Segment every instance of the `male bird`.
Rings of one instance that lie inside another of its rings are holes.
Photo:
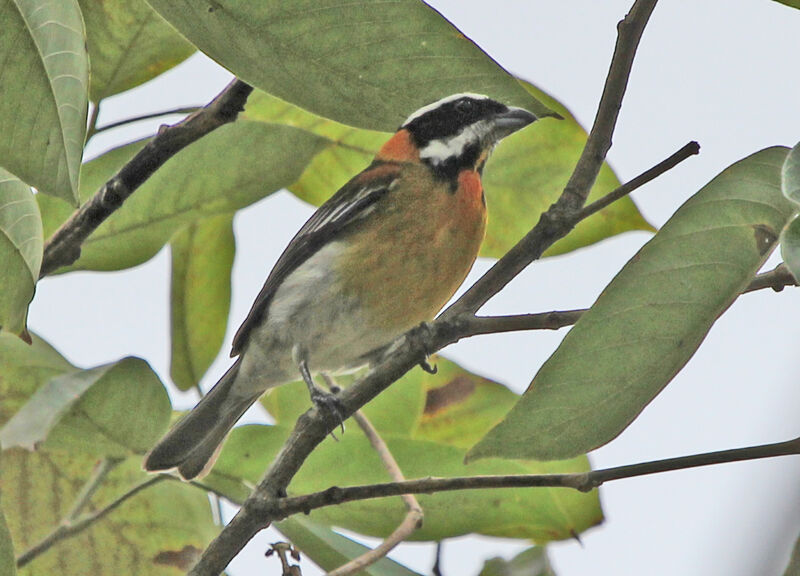
[[[145,458],[146,470],[176,469],[187,480],[206,470],[222,440],[244,412],[268,389],[303,376],[316,403],[324,402],[326,394],[314,386],[309,370],[334,373],[354,369],[378,358],[382,349],[411,328],[434,317],[462,283],[475,260],[484,235],[487,216],[481,174],[485,163],[496,142],[538,119],[525,109],[510,107],[480,94],[456,94],[424,107],[412,114],[383,146],[369,167],[354,177],[316,211],[293,238],[270,273],[251,310],[235,336],[231,355],[238,357],[230,369],[189,414],[176,424]]]

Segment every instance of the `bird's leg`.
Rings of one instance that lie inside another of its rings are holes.
[[[314,382],[308,367],[307,354],[299,346],[295,345],[293,352],[296,361],[302,378],[308,388],[311,400],[315,407],[319,410],[323,411],[332,418],[341,426],[342,433],[344,431],[343,416],[344,412],[344,408],[335,393],[327,392],[317,386]]]

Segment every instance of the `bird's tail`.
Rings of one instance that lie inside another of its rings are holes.
[[[193,410],[176,424],[145,457],[144,468],[149,471],[166,470],[176,468],[182,477],[187,480],[199,476],[215,458],[218,447],[230,430],[242,415],[260,396],[260,392],[242,397],[231,391],[240,366],[238,360],[201,401],[195,406]]]

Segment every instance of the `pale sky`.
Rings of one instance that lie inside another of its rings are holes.
[[[642,39],[609,159],[621,180],[628,180],[694,139],[702,145],[701,153],[633,195],[646,218],[661,226],[680,204],[726,166],[764,147],[800,141],[800,80],[795,63],[800,50],[800,12],[767,0],[661,0]],[[594,574],[634,575],[737,576],[780,575],[800,526],[800,458],[794,457],[677,472],[611,483],[600,490],[607,522],[582,535],[583,545],[571,541],[550,546],[552,561],[559,576]],[[800,290],[789,288],[779,295],[766,290],[742,297],[717,323],[689,365],[620,437],[590,455],[594,466],[599,467],[783,440],[800,435],[797,343],[800,336]],[[549,92],[567,106],[586,127],[592,122],[613,48],[616,24],[629,8],[630,0],[535,2],[495,0],[489,10],[486,2],[437,0],[434,5],[506,68]],[[164,250],[148,263],[124,273],[78,273],[42,280],[31,310],[30,325],[76,365],[89,367],[128,355],[143,356],[166,381],[169,373],[169,256]],[[488,313],[520,313],[586,307],[649,236],[643,233],[629,233],[565,256],[535,263],[483,309]],[[233,282],[233,310],[224,351],[279,253],[313,209],[282,192],[240,212],[236,217],[237,251]],[[563,331],[508,334],[473,338],[446,349],[444,354],[473,370],[522,391],[564,335]],[[224,87],[229,75],[203,56],[196,56],[155,81],[104,102],[100,124],[150,111],[206,102]],[[442,572],[447,576],[476,575],[485,558],[520,551],[525,544],[471,536],[446,543]],[[232,575],[263,574],[265,543],[281,538],[270,533],[258,537],[232,565]],[[152,132],[158,123],[144,123],[94,139],[89,154]],[[434,548],[416,543],[391,555],[420,572],[429,573]],[[228,365],[224,352],[210,370],[209,387]],[[193,396],[175,394],[179,407],[189,407]],[[468,283],[489,266],[479,261]],[[320,573],[304,561],[304,576]]]

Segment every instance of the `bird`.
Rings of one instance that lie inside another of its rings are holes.
[[[538,120],[535,114],[480,94],[462,93],[449,96],[414,111],[379,150],[371,163],[322,204],[294,236],[269,274],[250,311],[233,339],[231,355],[236,361],[192,410],[174,425],[145,457],[144,468],[149,471],[177,470],[181,477],[188,480],[208,472],[221,444],[238,419],[268,389],[303,377],[315,405],[336,412],[336,396],[314,385],[312,374],[348,372],[377,361],[392,342],[414,327],[432,320],[460,287],[476,259],[486,231],[487,209],[481,178],[487,158],[500,140]]]

